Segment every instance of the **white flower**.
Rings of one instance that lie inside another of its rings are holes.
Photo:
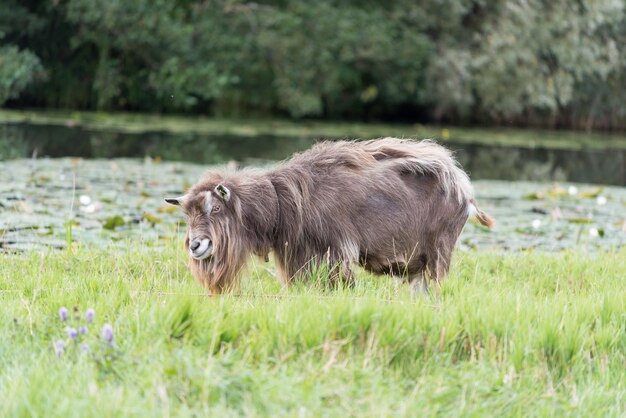
[[[101,202],[97,201],[80,207],[80,211],[86,213],[94,213],[100,211],[104,206]]]
[[[79,201],[81,205],[89,205],[92,201],[92,199],[87,195],[82,195],[79,197]]]
[[[604,196],[598,196],[597,199],[597,204],[600,206],[606,205],[607,201],[607,198]]]
[[[571,196],[576,195],[578,192],[578,190],[576,186],[569,186],[568,190],[568,194]]]
[[[531,223],[533,229],[539,229],[542,224],[541,220],[537,219],[536,219],[532,221],[532,225]]]
[[[597,228],[590,228],[589,232],[590,236],[594,237],[598,237],[599,236],[599,232]]]

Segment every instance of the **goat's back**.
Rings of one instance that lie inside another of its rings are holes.
[[[296,239],[296,246],[305,246],[310,250],[322,252],[338,247],[349,258],[359,257],[373,260],[416,259],[417,255],[436,247],[451,250],[468,216],[467,205],[473,194],[467,176],[458,167],[448,150],[430,141],[414,142],[390,138],[359,142],[324,142],[295,157],[275,172],[272,180],[276,187],[281,201],[295,202],[290,213],[283,217],[283,230],[288,231],[286,238]]]

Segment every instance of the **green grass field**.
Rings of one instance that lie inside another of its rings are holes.
[[[205,296],[186,270],[185,254],[177,243],[163,250],[137,248],[123,252],[101,249],[91,251],[83,247],[44,254],[0,255],[0,417],[178,416],[464,416],[625,416],[626,404],[626,249],[585,255],[579,252],[498,254],[494,252],[457,252],[450,277],[427,300],[410,298],[407,286],[385,277],[374,277],[361,273],[355,288],[328,290],[321,281],[284,288],[273,279],[273,267],[256,263],[233,294],[216,297]],[[90,343],[90,351],[84,352],[67,335],[57,312],[62,306],[78,308],[80,317],[87,308],[95,308],[95,319],[81,340]],[[115,347],[108,347],[98,335],[105,322],[113,326]],[[68,345],[61,357],[55,354],[54,343],[63,337]]]

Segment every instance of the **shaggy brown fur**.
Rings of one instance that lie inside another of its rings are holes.
[[[246,170],[231,172],[209,172],[183,197],[167,201],[182,205],[187,216],[188,228],[185,244],[189,250],[190,238],[211,240],[211,256],[202,260],[190,259],[191,271],[198,281],[214,292],[219,292],[233,283],[252,253],[264,256],[273,251],[281,279],[288,282],[323,264],[331,266],[331,275],[336,279],[350,282],[352,278],[351,265],[356,263],[375,273],[401,276],[425,285],[427,277],[440,281],[448,272],[452,251],[468,217],[474,214],[483,225],[491,227],[494,221],[475,206],[473,190],[466,174],[460,169],[448,150],[431,141],[418,142],[393,138],[357,142],[323,142],[268,171]]]

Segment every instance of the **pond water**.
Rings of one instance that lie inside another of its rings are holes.
[[[291,136],[258,135],[254,136],[213,135],[199,133],[178,133],[156,132],[134,133],[110,131],[58,125],[33,125],[25,123],[0,124],[0,160],[30,157],[34,155],[39,157],[136,158],[152,157],[172,161],[184,161],[210,165],[223,163],[234,160],[243,165],[254,164],[284,159],[293,153],[310,147],[317,139],[307,135]],[[626,147],[603,149],[599,147],[576,149],[500,146],[449,140],[444,144],[454,150],[458,159],[474,180],[482,179],[577,182],[626,186]],[[534,143],[541,144],[541,138],[535,138]]]

